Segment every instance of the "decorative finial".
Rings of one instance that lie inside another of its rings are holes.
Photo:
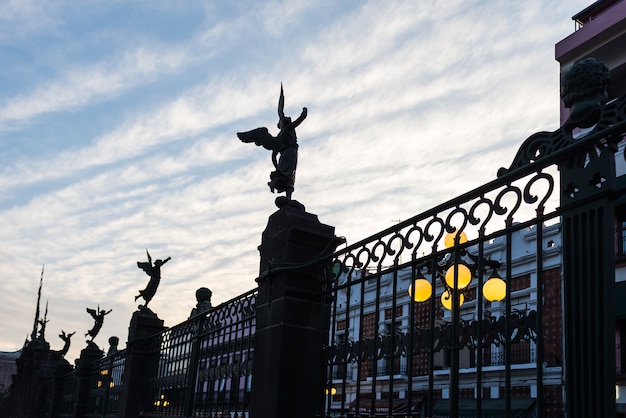
[[[588,128],[593,126],[598,122],[602,106],[608,101],[608,88],[610,80],[610,72],[608,66],[603,62],[595,58],[587,58],[577,61],[563,76],[561,87],[561,97],[566,107],[571,109],[566,125],[572,128]]]
[[[211,299],[212,295],[212,291],[205,287],[200,287],[195,293],[196,298],[197,302],[196,306],[193,308],[189,317],[190,319],[196,316],[206,312],[212,308]]]
[[[44,265],[42,265],[42,269],[41,273],[39,286],[38,291],[36,310],[34,321],[33,328],[31,335],[31,340],[37,339],[38,335],[38,330],[40,322],[40,308],[41,292],[43,283],[44,269]]]

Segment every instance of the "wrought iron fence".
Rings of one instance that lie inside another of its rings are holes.
[[[61,392],[59,410],[58,408],[59,417],[63,418],[72,417],[74,410],[76,387],[76,369],[61,378]],[[47,391],[52,397],[53,391],[52,386]],[[49,402],[53,402],[51,398]]]
[[[89,401],[87,404],[86,417],[117,417],[120,411],[119,406],[120,398],[123,388],[123,377],[125,369],[126,355],[126,350],[122,350],[111,354],[95,363],[90,366],[91,373],[89,379]]]
[[[563,408],[562,390],[560,214],[560,192],[558,167],[565,162],[581,166],[621,140],[624,129],[624,97],[608,105],[594,132],[577,140],[566,129],[535,134],[526,141],[509,169],[501,169],[496,180],[336,252],[333,256],[333,273],[325,296],[333,299],[329,346],[327,350],[328,376],[326,411],[328,416],[457,416],[464,411],[480,416],[481,412],[499,410],[502,416],[561,416]],[[488,301],[492,279],[505,278],[496,285],[504,292],[502,301]],[[464,270],[469,270],[471,281],[465,284]]]
[[[474,408],[479,411],[497,398],[510,412],[519,398],[527,401],[522,405],[531,412],[533,403],[543,401],[536,395],[543,393],[544,371],[550,372],[552,380],[560,384],[562,370],[558,360],[544,367],[542,328],[548,321],[544,320],[542,287],[547,272],[552,286],[560,285],[560,271],[552,256],[558,256],[558,248],[549,242],[555,228],[545,225],[559,214],[553,207],[549,215],[519,222],[513,217],[523,203],[542,202],[531,209],[543,212],[553,189],[552,175],[539,172],[526,179],[526,187],[506,182],[496,190],[495,198],[488,198],[490,190],[481,189],[475,195],[452,201],[440,211],[419,216],[369,240],[355,244],[336,254],[335,271],[339,274],[330,292],[334,297],[330,343],[328,354],[330,374],[327,391],[327,416],[433,416],[442,403],[459,404],[459,398],[477,400]],[[464,261],[473,268],[474,281],[464,292],[444,284],[445,271]],[[483,297],[483,286],[494,265],[497,260],[497,270],[506,280],[506,296],[503,302],[486,302]],[[426,301],[414,302],[416,290],[410,288],[416,279],[426,276],[433,293]],[[469,242],[444,249],[441,244],[446,233],[466,232],[470,237]],[[533,287],[512,291],[513,276],[531,274]],[[450,291],[457,300],[464,299],[463,304],[451,310],[444,309],[437,299],[446,298],[445,293]],[[487,223],[497,217],[500,214],[504,229],[488,233]],[[551,343],[560,344],[560,324],[553,323]],[[529,191],[541,181],[547,184],[540,199]],[[532,238],[521,244],[523,256],[513,247],[523,234]],[[501,202],[507,192],[516,198],[506,206]],[[480,217],[475,212],[483,204],[486,210]],[[551,264],[548,271],[544,266],[547,258]],[[551,402],[561,403],[558,394]],[[478,226],[471,233],[470,226]]]
[[[127,396],[143,398],[140,417],[182,417],[197,416],[248,417],[256,321],[255,302],[257,293],[255,289],[149,338],[150,350],[143,393],[126,393]],[[44,391],[47,398],[45,411],[53,411],[52,416],[65,417],[81,416],[90,417],[117,417],[122,411],[125,373],[128,351],[121,350],[49,382]],[[79,387],[84,384],[87,389],[84,397]]]
[[[256,321],[255,302],[257,291],[253,290],[212,309],[207,313],[196,316],[151,338],[151,353],[149,358],[147,388],[141,416],[147,417],[162,416],[247,416],[249,401]]]
[[[81,372],[87,381],[87,388],[86,401],[80,401],[79,385],[81,377],[77,368],[65,375],[54,379],[48,382],[44,391],[46,395],[46,406],[45,411],[52,411],[52,416],[65,417],[72,417],[76,415],[77,404],[81,404],[81,414],[87,417],[118,417],[120,396],[123,389],[123,378],[126,356],[126,350],[120,350],[84,367]]]
[[[563,348],[561,245],[560,215],[595,198],[591,193],[563,208],[563,197],[581,192],[575,184],[563,184],[559,169],[591,165],[596,157],[613,153],[626,132],[626,96],[606,105],[595,129],[576,140],[565,129],[533,135],[525,142],[509,169],[501,169],[496,180],[333,253],[331,272],[321,297],[331,303],[330,317],[322,318],[322,324],[330,324],[327,347],[320,347],[327,370],[325,415],[338,417],[383,416],[427,417],[476,415],[534,417],[562,416]],[[141,417],[248,416],[255,345],[257,293],[255,289],[143,341],[149,343],[146,383],[142,396]],[[128,353],[122,350],[62,377],[58,416],[73,416],[81,378],[88,380],[85,416],[116,416],[120,411]],[[597,171],[586,186],[600,188],[608,176]],[[625,190],[611,189],[605,194],[612,199]],[[324,389],[312,381],[310,390]],[[328,259],[315,261],[326,267]]]

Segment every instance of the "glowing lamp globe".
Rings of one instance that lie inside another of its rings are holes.
[[[432,287],[429,281],[423,278],[417,278],[412,285],[409,285],[408,294],[413,296],[416,302],[423,302],[427,300],[431,297],[432,293]],[[414,294],[413,293],[413,286],[415,287]]]
[[[447,233],[444,238],[444,244],[446,248],[450,248],[454,246],[455,244],[455,239],[458,233],[458,231],[451,233]],[[463,244],[463,243],[467,242],[467,237],[465,233],[466,232],[461,232],[459,238],[459,244]]]
[[[462,289],[466,288],[470,284],[472,277],[470,269],[464,264],[460,263],[458,265],[458,277],[457,281],[458,289]],[[451,266],[445,273],[445,279],[446,283],[450,288],[454,288],[454,273],[455,267]]]
[[[452,294],[447,290],[442,293],[441,298],[441,302],[444,307],[448,310],[452,310]],[[459,294],[459,308],[464,302],[464,298],[463,294]]]
[[[505,298],[506,294],[506,284],[502,278],[498,277],[491,277],[483,286],[483,297],[489,301],[499,301]]]

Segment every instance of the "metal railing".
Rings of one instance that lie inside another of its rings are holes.
[[[585,162],[613,152],[626,131],[625,108],[626,96],[609,103],[594,131],[576,140],[565,128],[552,132],[540,132],[526,139],[509,169],[500,169],[496,180],[336,252],[333,256],[332,276],[324,296],[333,300],[329,343],[326,412],[328,416],[433,416],[445,409],[448,416],[457,416],[469,404],[461,401],[470,397],[470,413],[480,417],[483,407],[497,398],[503,417],[518,414],[550,416],[547,411],[563,411],[562,383],[562,330],[560,229],[559,217],[574,206],[563,208],[563,195],[572,198],[579,190],[575,183],[563,185],[559,170],[566,166],[586,167]],[[494,273],[505,279],[504,300],[492,303],[483,298],[483,286]],[[406,375],[391,377],[384,364],[407,363]],[[473,277],[469,286],[461,291],[460,264],[468,265]],[[432,292],[430,296],[417,295],[418,280]],[[523,277],[522,283],[532,280],[532,286],[513,285],[514,277]],[[596,172],[598,190],[606,179]],[[392,396],[382,400],[382,393],[396,394],[399,402]],[[444,309],[438,299],[447,302],[450,310]]]
[[[501,416],[561,416],[563,411],[562,386],[563,335],[560,231],[559,217],[596,197],[589,195],[564,206],[560,198],[580,192],[573,183],[564,185],[558,170],[592,164],[597,157],[614,151],[626,132],[626,96],[606,105],[596,128],[586,136],[576,140],[563,129],[551,133],[541,132],[527,139],[509,169],[501,169],[496,180],[333,253],[329,259],[315,259],[322,265],[330,264],[332,273],[326,277],[321,324],[331,324],[326,347],[320,347],[328,378],[324,389],[312,381],[311,391],[324,390],[326,416],[352,417],[367,416],[462,416],[463,411],[480,416],[484,410],[499,407]],[[255,289],[145,340],[149,345],[144,394],[124,392],[128,352],[120,351],[64,376],[60,382],[59,416],[71,416],[78,402],[88,416],[117,416],[123,396],[142,396],[141,417],[248,416],[255,346],[257,289]],[[504,278],[504,299],[489,300],[483,285],[500,276]],[[586,186],[600,189],[605,178],[598,172],[586,179]],[[86,402],[76,399],[81,381],[88,380]],[[461,286],[461,265],[471,272],[471,281]],[[605,193],[612,199],[625,190],[612,189]],[[430,291],[418,295],[418,281]],[[326,313],[326,302],[330,302],[329,318]]]
[[[143,398],[140,413],[141,417],[212,416],[232,416],[243,417],[248,415],[256,322],[255,303],[257,289],[248,292],[149,338],[150,348],[144,393],[134,393],[125,395]],[[59,393],[54,415],[60,417],[73,417],[79,407],[85,417],[117,417],[121,411],[121,402],[124,390],[124,377],[128,350],[121,350],[48,383],[45,390],[49,411],[58,386]],[[86,395],[80,400],[81,379],[86,381]]]
[[[123,389],[123,377],[125,369],[126,354],[126,350],[122,350],[111,354],[95,363],[90,366],[91,372],[89,383],[89,401],[87,404],[86,417],[117,417],[120,411],[119,407],[121,393]]]
[[[255,303],[257,291],[253,290],[212,309],[207,313],[196,316],[151,338],[152,348],[149,361],[147,386],[142,414],[143,417],[162,416],[205,416],[238,414],[242,416],[248,412],[256,320]]]

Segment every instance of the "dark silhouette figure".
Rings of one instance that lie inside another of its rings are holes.
[[[108,356],[117,352],[118,350],[119,338],[115,336],[113,336],[108,339],[109,344],[109,348],[107,352],[107,356]]]
[[[191,318],[208,311],[212,308],[211,299],[212,295],[212,291],[206,287],[202,287],[197,290],[195,294],[197,302],[196,306],[192,310],[189,318]]]
[[[92,316],[95,321],[93,328],[86,333],[85,336],[92,336],[91,341],[92,343],[99,332],[103,324],[104,319],[105,315],[109,314],[113,310],[111,309],[108,311],[102,310],[101,311],[99,307],[95,310],[86,307],[86,311]]]
[[[576,62],[569,71],[567,71],[563,77],[561,85],[561,97],[564,103],[565,107],[570,108],[570,113],[566,125],[569,127],[589,128],[598,122],[603,105],[607,102],[609,96],[608,92],[610,80],[610,72],[608,66],[603,62],[595,58],[586,58]]]
[[[250,131],[237,133],[238,138],[243,142],[248,143],[254,142],[257,146],[262,146],[272,152],[272,160],[275,170],[270,173],[270,181],[268,184],[272,193],[276,191],[279,193],[285,192],[288,201],[290,201],[294,189],[298,152],[297,138],[295,129],[302,123],[307,116],[308,110],[304,107],[300,116],[293,122],[290,117],[284,115],[284,96],[283,87],[281,83],[281,91],[279,99],[278,110],[279,121],[277,126],[281,130],[276,137],[272,136],[266,127],[258,128]]]
[[[43,319],[37,321],[41,327],[40,328],[39,336],[38,338],[43,341],[45,341],[45,334],[46,326],[49,321],[47,318],[48,306],[48,302],[46,302],[46,307]]]
[[[147,249],[146,251],[148,262],[137,262],[137,266],[145,272],[150,278],[149,282],[144,290],[139,291],[139,294],[135,298],[135,302],[140,296],[146,301],[142,308],[147,308],[148,304],[155,294],[160,282],[161,276],[160,267],[171,259],[171,256],[164,260],[157,259],[153,266],[151,257]]]
[[[58,336],[64,341],[64,345],[63,347],[59,352],[60,355],[64,357],[67,353],[69,350],[71,342],[71,338],[75,333],[75,332],[68,334],[67,334],[62,330],[60,335]]]

